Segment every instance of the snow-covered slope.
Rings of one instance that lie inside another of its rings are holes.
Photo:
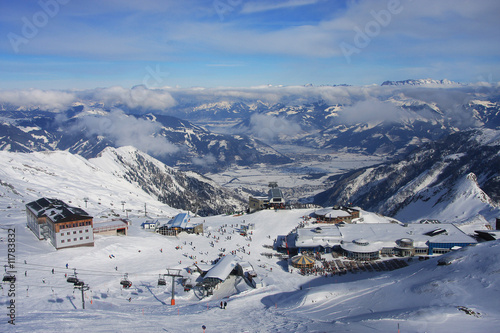
[[[56,251],[46,241],[39,241],[25,226],[24,211],[18,207],[12,207],[8,219],[2,211],[2,221],[9,221],[9,227],[16,229],[16,261],[17,277],[15,298],[3,293],[0,299],[4,313],[11,298],[15,300],[16,326],[9,325],[6,318],[0,322],[1,332],[30,332],[79,331],[90,329],[95,332],[201,332],[203,324],[208,332],[348,332],[396,331],[399,323],[403,332],[451,331],[455,332],[494,331],[500,323],[497,296],[500,286],[497,276],[500,269],[499,242],[486,243],[450,254],[453,258],[450,266],[437,266],[437,258],[424,261],[413,260],[409,267],[390,272],[363,272],[331,277],[303,276],[295,270],[289,270],[285,260],[261,255],[277,236],[286,234],[298,225],[312,210],[263,211],[244,216],[217,216],[193,219],[205,225],[205,235],[181,234],[177,237],[166,237],[140,229],[139,225],[144,219],[139,212],[131,213],[132,224],[128,236],[96,236],[94,248],[74,248]],[[180,269],[183,276],[196,279],[197,273],[191,274],[194,261],[202,265],[234,250],[242,260],[250,262],[266,286],[256,289],[249,287],[241,278],[233,277],[216,289],[213,296],[203,298],[196,291],[184,292],[179,279],[175,282],[176,306],[171,306],[171,279],[167,278],[167,286],[157,286],[158,275],[167,273],[166,268]],[[66,274],[71,275],[74,269],[90,289],[84,293],[86,310],[82,310],[81,292],[66,282]],[[237,231],[241,223],[255,223],[252,239],[240,235]],[[6,252],[7,225],[2,223],[0,250]],[[123,289],[119,283],[126,273],[133,284],[131,289]],[[229,303],[226,309],[219,308],[221,300]]]
[[[98,158],[87,160],[66,152],[10,153],[0,151],[0,253],[8,253],[9,230],[15,229],[15,267],[17,279],[13,287],[4,283],[0,300],[5,316],[12,299],[15,303],[16,327],[8,324],[6,315],[0,323],[0,332],[42,332],[91,330],[97,332],[198,332],[204,324],[209,332],[359,332],[396,330],[399,323],[405,332],[443,331],[466,332],[473,330],[494,331],[500,321],[496,296],[500,287],[497,276],[500,269],[499,242],[491,242],[450,254],[453,258],[450,266],[437,266],[437,259],[409,262],[410,266],[393,272],[363,272],[331,277],[303,276],[277,257],[261,255],[273,251],[269,248],[277,237],[289,233],[313,213],[314,209],[271,211],[263,211],[248,215],[226,215],[192,218],[193,222],[204,223],[204,235],[188,235],[183,233],[176,237],[166,237],[140,229],[146,203],[149,218],[163,218],[164,222],[179,211],[159,202],[136,185],[142,177],[154,195],[162,189],[157,185],[162,182],[182,195],[183,181],[158,161],[130,147],[108,149]],[[39,241],[26,226],[24,204],[42,196],[55,197],[85,209],[99,221],[128,215],[132,222],[128,236],[96,236],[94,247],[75,248],[56,250],[46,241]],[[167,273],[166,268],[179,269],[184,276],[196,280],[197,273],[191,274],[195,262],[202,265],[232,251],[253,266],[264,287],[253,290],[242,278],[232,277],[217,289],[212,296],[202,298],[199,292],[184,292],[179,279],[175,281],[176,306],[170,305],[171,281],[168,277],[166,286],[157,286],[158,275]],[[470,175],[456,186],[461,202],[447,208],[447,214],[458,215],[462,206],[468,205],[476,198],[487,200],[477,188],[474,176]],[[73,272],[91,288],[83,294],[86,310],[82,310],[81,293],[65,280]],[[362,211],[365,222],[389,222],[386,217]],[[239,234],[240,225],[250,223],[255,225],[250,238]],[[133,284],[131,289],[123,289],[119,283],[126,273]],[[228,309],[219,309],[220,301],[228,302]],[[8,288],[15,289],[15,296],[9,296]],[[162,177],[162,181],[155,181],[153,175]],[[7,255],[0,262],[6,265]],[[85,197],[89,198],[86,209]]]
[[[202,216],[246,210],[246,198],[234,191],[221,187],[211,180],[193,172],[179,172],[133,147],[128,147],[115,148],[107,147],[98,157],[88,160],[92,163],[120,178],[125,179],[141,188],[146,192],[164,203],[177,208],[192,211]]]
[[[97,211],[92,214],[99,214],[99,208],[108,207],[121,215],[124,207],[121,202],[126,201],[125,208],[144,211],[144,205],[152,205],[170,215],[178,209],[188,210],[203,215],[244,210],[244,200],[234,191],[222,188],[212,181],[194,173],[183,173],[166,166],[161,162],[132,147],[123,147],[118,149],[107,147],[98,158],[87,160],[80,156],[61,151],[49,152],[21,153],[0,152],[1,156],[0,185],[3,192],[2,200],[6,200],[6,206],[18,206],[41,197],[55,197],[79,207],[94,207]],[[131,207],[129,202],[136,202],[135,206]],[[88,203],[84,204],[84,198],[88,198]]]
[[[466,222],[477,216],[482,216],[492,222],[496,216],[500,215],[500,210],[498,204],[492,200],[480,187],[475,174],[471,173],[458,181],[451,189],[447,188],[438,189],[437,187],[426,188],[409,200],[406,204],[395,216],[397,219],[402,217],[406,220],[429,219],[437,219],[441,221]],[[394,202],[388,201],[384,206],[388,206]]]
[[[132,210],[133,213],[144,212],[144,204],[147,203],[152,213],[163,213],[170,216],[180,211],[159,202],[156,198],[146,193],[138,186],[99,167],[80,156],[60,151],[52,152],[14,153],[2,151],[0,155],[0,199],[2,212],[8,215],[11,210],[17,214],[24,209],[24,205],[29,202],[44,197],[55,197],[75,206],[83,208],[96,217],[118,214],[124,216],[123,208]],[[86,204],[84,198],[89,198]],[[124,201],[125,205],[120,204]]]
[[[396,332],[400,326],[401,332],[460,332],[497,331],[500,323],[497,294],[500,290],[500,280],[496,278],[500,270],[500,240],[463,249],[443,256],[442,259],[449,258],[451,265],[437,266],[437,258],[387,274],[368,279],[360,279],[352,282],[342,281],[314,288],[308,287],[299,293],[280,294],[271,296],[264,300],[270,308],[275,302],[284,307],[280,313],[289,318],[300,318],[304,321],[323,321],[330,332]]]

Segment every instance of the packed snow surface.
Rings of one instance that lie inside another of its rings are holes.
[[[7,241],[10,228],[15,228],[15,268],[17,272],[14,297],[8,297],[9,284],[4,284],[1,301],[5,315],[11,298],[15,300],[16,326],[7,323],[7,315],[0,324],[1,332],[44,332],[89,330],[103,332],[201,332],[203,324],[209,332],[380,332],[396,331],[399,324],[402,332],[448,332],[495,331],[500,323],[498,304],[500,261],[500,242],[484,243],[449,254],[460,259],[447,266],[437,266],[438,257],[423,261],[413,260],[408,267],[390,272],[363,272],[338,276],[304,276],[276,257],[267,258],[260,253],[273,251],[262,246],[272,244],[276,237],[287,233],[305,219],[313,210],[264,211],[248,215],[234,216],[219,216],[191,219],[205,224],[205,235],[190,235],[183,233],[176,237],[163,236],[141,229],[140,224],[146,217],[133,216],[128,236],[96,236],[95,246],[56,250],[46,241],[38,241],[25,224],[22,209],[16,209],[4,223],[0,232],[3,263],[7,263]],[[167,273],[166,268],[179,268],[184,276],[196,281],[197,273],[192,273],[194,262],[208,265],[222,253],[229,254],[233,251],[241,260],[250,262],[265,286],[253,289],[240,277],[232,276],[218,287],[212,296],[204,297],[194,289],[185,293],[179,279],[175,280],[175,305],[171,305],[171,277],[166,277],[167,286],[157,286],[158,275]],[[85,310],[82,309],[81,292],[66,282],[66,275],[72,275],[73,271],[91,288],[85,294]],[[251,236],[240,236],[238,230],[242,223],[256,224]],[[130,289],[123,289],[120,284],[125,273],[133,284]],[[220,301],[228,302],[227,309],[220,309]]]

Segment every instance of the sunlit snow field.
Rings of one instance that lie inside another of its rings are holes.
[[[14,285],[2,284],[0,332],[65,332],[89,330],[99,332],[202,332],[202,325],[210,332],[396,332],[399,324],[401,332],[450,332],[495,331],[500,323],[498,304],[500,262],[499,241],[481,244],[459,252],[461,259],[448,266],[437,266],[437,258],[423,261],[414,260],[405,268],[389,272],[361,272],[325,277],[303,276],[278,257],[269,258],[260,254],[274,251],[263,246],[272,246],[274,238],[288,233],[313,213],[315,209],[302,209],[258,212],[253,214],[204,217],[193,217],[192,221],[204,222],[204,235],[181,234],[177,237],[166,237],[143,230],[139,225],[147,219],[161,218],[164,222],[180,212],[160,203],[140,189],[118,178],[99,163],[63,152],[24,154],[2,153],[0,212],[0,251],[2,265],[7,263],[9,230],[15,228],[15,268],[17,279]],[[96,223],[115,217],[130,217],[129,236],[95,236],[95,246],[56,250],[46,241],[39,241],[26,226],[25,204],[42,196],[55,197],[85,209],[94,216]],[[183,275],[196,281],[198,274],[191,274],[194,262],[207,263],[234,250],[242,260],[250,262],[264,283],[262,288],[253,289],[240,277],[232,277],[219,286],[212,296],[205,297],[194,291],[185,292],[178,278],[175,282],[175,306],[171,305],[171,279],[167,277],[165,286],[158,286],[158,277],[170,268],[180,269]],[[85,311],[82,307],[81,292],[66,282],[66,276],[74,273],[90,287],[85,293]],[[239,234],[238,229],[242,223],[255,223],[252,240]],[[384,222],[384,218],[373,213],[361,211],[365,222]],[[130,289],[123,289],[119,284],[125,273],[133,284]],[[12,300],[15,305],[15,326],[8,322]],[[270,178],[254,175],[253,184]],[[228,303],[227,309],[220,309],[221,300]],[[147,218],[143,212],[147,203]],[[249,169],[247,174],[257,174]]]

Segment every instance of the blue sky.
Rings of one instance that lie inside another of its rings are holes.
[[[301,0],[254,1],[250,0],[141,0],[86,0],[60,0],[20,1],[0,0],[0,89],[84,89],[115,86],[130,87],[143,84],[150,88],[163,87],[245,87],[262,85],[343,84],[362,85],[414,78],[448,79],[461,82],[500,81],[500,0],[471,1],[461,0],[361,0],[357,1]]]

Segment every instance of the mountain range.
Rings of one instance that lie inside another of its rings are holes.
[[[196,173],[177,171],[133,147],[128,146],[117,148],[107,147],[97,157],[88,159],[63,151],[50,151],[26,153],[1,151],[0,191],[2,202],[2,207],[21,206],[25,203],[43,197],[55,197],[82,208],[91,207],[102,207],[103,214],[113,216],[127,209],[136,215],[139,211],[146,215],[148,203],[153,203],[157,206],[160,201],[164,207],[162,212],[157,211],[153,213],[169,216],[174,215],[181,210],[194,212],[201,216],[231,213],[246,209],[246,197],[234,191],[225,189]]]
[[[331,177],[332,188],[315,196],[314,202],[325,206],[348,202],[382,214],[416,221],[420,219],[439,219],[449,222],[462,222],[473,216],[481,215],[491,220],[500,215],[499,203],[500,199],[500,130],[475,129],[455,133],[422,146],[400,160],[375,166],[354,170],[348,173]],[[461,215],[447,213],[461,211]]]
[[[23,152],[63,150],[89,158],[96,157],[105,147],[117,147],[125,145],[132,145],[154,156],[168,165],[199,171],[220,170],[232,164],[249,165],[256,163],[267,163],[276,164],[289,162],[290,159],[276,151],[267,144],[247,136],[214,133],[192,123],[172,116],[147,114],[137,115],[102,110],[96,111],[80,111],[81,108],[74,108],[65,112],[56,113],[47,111],[5,111],[1,113],[2,119],[0,126],[0,150]]]
[[[63,151],[89,159],[106,158],[118,169],[113,172],[163,202],[176,208],[190,210],[206,215],[241,209],[249,191],[227,189],[200,175],[204,173],[222,173],[231,166],[255,168],[263,164],[275,169],[284,164],[288,168],[315,159],[318,154],[349,153],[383,157],[387,162],[377,166],[353,168],[346,173],[327,176],[323,185],[331,189],[315,195],[314,204],[329,205],[349,202],[386,215],[415,219],[440,213],[432,209],[453,196],[464,181],[477,190],[477,197],[484,197],[493,212],[488,214],[481,209],[474,213],[493,216],[500,196],[498,190],[499,174],[497,131],[500,127],[500,94],[495,84],[464,85],[446,80],[421,80],[387,81],[380,85],[360,87],[346,86],[261,87],[253,89],[191,90],[151,90],[140,88],[147,98],[137,100],[152,106],[147,108],[123,99],[111,99],[105,96],[106,90],[76,94],[70,107],[63,109],[33,104],[24,105],[0,99],[0,150],[23,153],[51,151]],[[160,110],[150,99],[168,94],[169,106]],[[410,206],[424,203],[431,204],[429,214],[411,211]],[[307,154],[295,154],[293,147],[309,149]],[[286,153],[279,152],[282,145],[287,145]],[[118,148],[134,146],[134,151]]]

